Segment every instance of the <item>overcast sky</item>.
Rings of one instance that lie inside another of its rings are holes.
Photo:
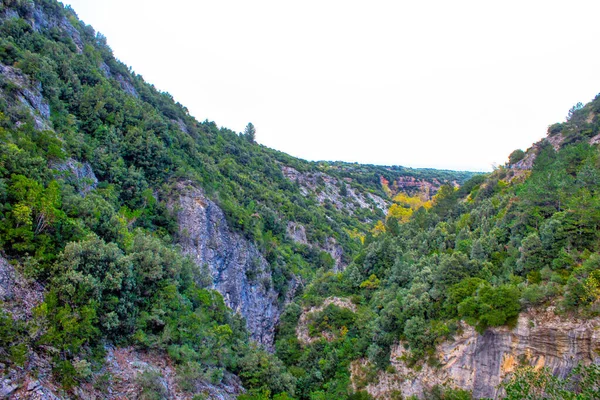
[[[590,101],[600,90],[600,54],[598,50],[600,1],[351,1],[173,0],[74,0],[68,1],[83,20],[105,35],[116,56],[160,90],[169,92],[200,121],[207,119],[239,132],[251,121],[257,128],[257,142],[308,160],[339,160],[378,164],[490,171],[492,163],[503,164],[513,149],[525,149],[545,135],[547,126],[563,120],[574,103]]]

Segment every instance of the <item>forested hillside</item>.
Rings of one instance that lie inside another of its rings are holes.
[[[503,335],[503,330],[489,330],[495,327],[515,327],[521,311],[548,310],[545,321],[530,313],[529,326],[549,324],[550,319],[559,316],[558,331],[547,330],[537,343],[522,354],[521,365],[547,366],[551,369],[517,375],[505,389],[510,398],[574,398],[580,390],[584,399],[599,398],[600,341],[596,333],[600,311],[600,160],[597,145],[600,140],[600,100],[599,96],[587,105],[578,104],[569,113],[567,122],[550,125],[547,137],[525,152],[517,150],[511,154],[507,163],[486,176],[475,176],[458,188],[448,185],[441,186],[431,206],[405,197],[400,198],[404,213],[388,213],[384,224],[380,224],[348,268],[341,275],[327,274],[314,281],[301,299],[288,307],[283,317],[276,345],[278,355],[298,379],[297,394],[302,398],[342,398],[350,385],[351,362],[360,358],[361,364],[352,364],[354,389],[369,387],[373,393],[384,387],[385,398],[401,398],[388,377],[398,382],[409,379],[397,369],[404,368],[415,376],[409,386],[423,388],[418,373],[424,368],[433,375],[446,369],[440,349],[473,326],[478,333],[466,335],[477,340]],[[426,398],[471,398],[468,390],[456,391],[450,380],[446,395],[443,387],[430,387]],[[581,361],[580,377],[588,377],[578,386],[576,377],[563,381],[553,381],[552,372],[565,377]],[[563,337],[580,348],[570,356],[564,355]],[[480,387],[476,394],[497,392],[495,387]],[[489,360],[497,364],[501,375],[507,360]],[[502,346],[492,338],[484,346]],[[513,340],[530,340],[525,333]],[[477,348],[482,357],[487,348]],[[322,303],[327,306],[309,308]]]
[[[86,392],[102,397],[122,396],[132,390],[144,398],[210,396],[214,393],[230,398],[246,390],[259,396],[296,397],[298,376],[269,351],[269,331],[278,323],[280,311],[316,279],[327,279],[347,266],[371,239],[373,228],[403,196],[430,203],[440,188],[462,184],[473,173],[303,161],[257,144],[254,132],[237,133],[209,121],[197,122],[186,109],[114,58],[105,38],[78,19],[74,11],[53,0],[1,0],[0,7],[0,243],[3,252],[0,262],[0,350],[3,396],[34,392],[41,396],[83,397]],[[240,302],[224,291],[223,271],[243,280],[235,289]],[[209,229],[199,233],[183,223],[189,214],[207,222]],[[251,323],[263,303],[270,313]],[[125,365],[147,365],[131,373]],[[162,377],[162,366],[174,374]]]
[[[301,160],[260,145],[260,127],[249,126],[240,134],[209,121],[199,122],[185,108],[116,59],[103,36],[78,19],[74,11],[53,0],[0,0],[0,397],[27,398],[339,399],[400,398],[467,399],[471,398],[596,399],[600,390],[600,97],[570,109],[566,122],[551,125],[545,138],[526,151],[515,150],[504,164],[489,174]]]

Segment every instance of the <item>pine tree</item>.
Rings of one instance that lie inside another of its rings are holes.
[[[244,131],[243,136],[251,143],[255,143],[255,137],[256,131],[254,126],[251,122],[249,123],[248,123]]]

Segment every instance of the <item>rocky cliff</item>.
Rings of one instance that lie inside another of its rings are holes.
[[[18,69],[13,67],[4,65],[0,63],[0,98],[7,101],[12,104],[16,114],[21,117],[17,123],[19,125],[29,122],[27,116],[30,116],[34,127],[38,130],[52,130],[50,119],[50,109],[48,103],[42,94],[42,88],[40,82],[34,81],[29,78]]]
[[[275,327],[279,319],[280,312],[277,300],[277,294],[272,287],[272,280],[270,266],[255,245],[229,229],[223,211],[213,202],[206,197],[202,190],[188,184],[183,183],[178,186],[178,199],[171,205],[177,212],[179,226],[179,241],[184,253],[189,255],[201,269],[207,267],[213,280],[212,286],[223,295],[226,304],[245,318],[253,339],[267,348],[272,348]]]
[[[82,163],[73,159],[69,159],[63,162],[56,162],[50,163],[50,168],[51,168],[57,171],[56,177],[64,180],[68,183],[74,186],[80,195],[84,196],[89,192],[97,187],[98,180],[90,164],[88,163]]]
[[[314,196],[319,204],[324,204],[329,203],[339,210],[343,210],[352,215],[360,208],[365,208],[371,210],[380,210],[385,214],[391,202],[369,192],[363,193],[350,186],[347,182],[321,172],[306,173],[300,172],[291,167],[283,165],[282,172],[285,177],[293,182],[297,182],[303,196]]]
[[[407,367],[403,360],[406,349],[401,345],[393,347],[390,361],[395,369],[394,373],[380,372],[375,382],[368,384],[365,389],[377,399],[387,399],[400,392],[404,396],[414,395],[422,398],[423,392],[438,384],[472,391],[474,398],[499,398],[502,394],[501,384],[517,367],[529,365],[537,369],[545,367],[558,377],[565,377],[579,363],[600,363],[600,318],[590,320],[566,319],[558,317],[551,308],[538,312],[522,312],[514,329],[504,327],[489,329],[481,336],[471,326],[463,325],[463,332],[452,341],[448,341],[438,345],[436,353],[440,364],[437,368],[426,364],[412,369]],[[364,360],[352,365],[353,382],[355,386],[362,376],[366,364]]]

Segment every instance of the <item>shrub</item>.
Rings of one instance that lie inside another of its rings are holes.
[[[509,156],[509,164],[515,164],[522,160],[525,156],[525,152],[523,150],[517,149],[518,150],[514,150]]]

